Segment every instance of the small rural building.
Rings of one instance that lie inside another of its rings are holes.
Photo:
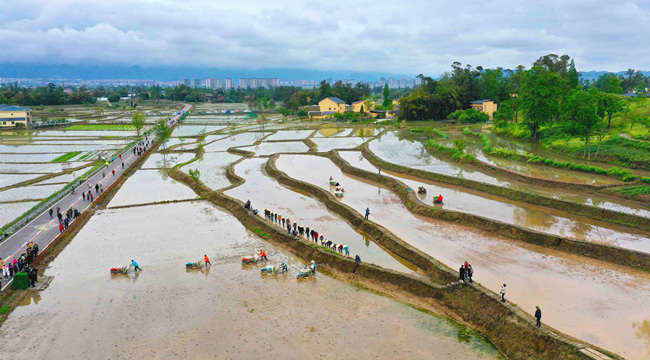
[[[338,111],[309,111],[308,113],[308,117],[312,120],[319,120],[327,118],[331,118]]]
[[[493,101],[489,99],[484,99],[486,100],[479,100],[470,102],[472,108],[476,110],[478,110],[489,115],[489,119],[493,121],[493,114],[497,111],[498,105]]]
[[[355,112],[361,113],[362,112],[367,113],[374,109],[375,107],[375,102],[374,100],[366,99],[367,100],[363,100],[357,101],[352,103],[352,111]]]
[[[392,102],[393,107],[398,107],[400,103],[400,102],[399,98],[394,98],[393,97]]]
[[[10,127],[21,126],[17,124],[22,124],[22,126],[29,126],[32,122],[30,109],[12,105],[0,104],[0,127]]]
[[[342,100],[336,97],[329,97],[322,100],[318,103],[321,112],[326,112],[331,111],[338,112],[342,114],[346,112],[346,103]]]

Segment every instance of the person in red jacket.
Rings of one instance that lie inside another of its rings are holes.
[[[204,259],[206,264],[206,268],[209,264],[211,267],[211,263],[209,257],[206,255],[204,255]]]
[[[264,250],[260,250],[260,253],[257,255],[259,256],[261,260],[268,261],[267,256]]]
[[[60,233],[63,233],[64,227],[64,226],[62,222],[59,222],[59,227]]]

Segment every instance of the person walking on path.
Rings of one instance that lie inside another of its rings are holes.
[[[465,281],[465,274],[466,276],[465,268],[462,264],[459,270],[459,277],[460,281]]]
[[[139,266],[139,265],[136,261],[132,260],[132,264],[131,262],[130,266],[135,268],[133,269],[136,271],[142,271],[142,270]]]
[[[211,263],[209,257],[206,255],[208,254],[204,255],[204,259],[206,264],[206,268],[209,264],[211,267]]]
[[[59,227],[60,233],[63,233],[64,227],[64,226],[62,222],[59,222]]]
[[[365,211],[365,219],[368,220],[369,218],[370,211],[368,207]]]
[[[96,194],[100,193],[99,192],[99,184],[96,184],[95,186]]]
[[[505,303],[506,286],[505,282],[501,287],[500,293],[501,297],[502,297],[501,302]]]
[[[49,215],[51,219],[53,216],[53,210],[51,207],[49,210]]]
[[[86,199],[86,193],[84,192],[82,192],[83,201],[87,200]]]
[[[124,162],[121,163],[122,169],[124,169]]]
[[[103,193],[104,189],[103,188],[103,184],[100,184],[100,193]]]
[[[381,168],[378,168],[378,174],[381,175]]]
[[[112,175],[115,176],[115,171],[113,168],[112,173]]]
[[[538,307],[540,306],[536,306],[535,316],[536,320],[536,325],[539,329],[541,326],[541,321],[542,313],[540,308]]]

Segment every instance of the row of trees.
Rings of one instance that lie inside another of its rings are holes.
[[[70,94],[66,93],[63,87],[51,83],[46,86],[31,88],[20,87],[18,83],[0,84],[0,103],[4,103],[11,104],[28,106],[47,105],[54,105],[95,103],[96,99],[90,90],[85,87],[80,88]]]

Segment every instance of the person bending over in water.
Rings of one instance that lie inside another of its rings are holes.
[[[261,261],[262,260],[268,261],[267,256],[264,250],[260,250],[260,253],[258,255]]]

